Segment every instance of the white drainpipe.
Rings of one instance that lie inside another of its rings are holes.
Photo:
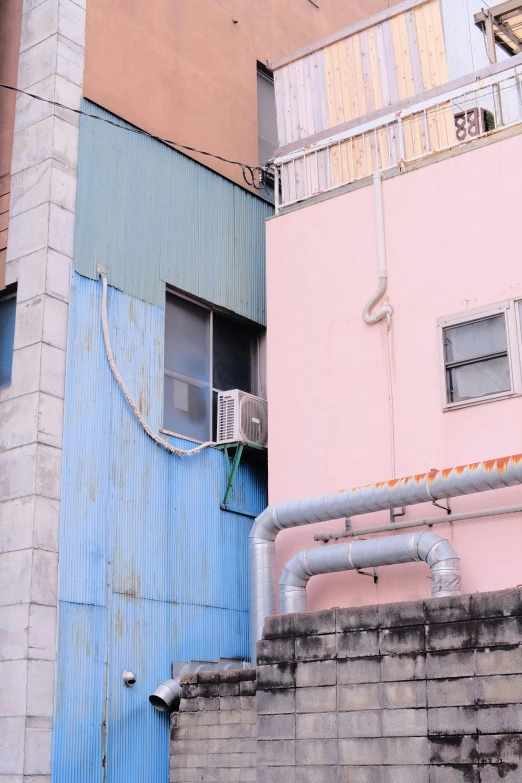
[[[381,307],[372,314],[371,310],[384,295],[387,287],[387,268],[385,242],[382,185],[382,176],[380,171],[376,171],[373,176],[375,205],[376,227],[378,262],[378,286],[375,292],[366,304],[363,310],[362,316],[364,321],[369,324],[374,324],[380,321],[384,318],[390,318],[393,312],[392,306],[388,304]]]
[[[426,502],[522,484],[522,453],[513,456],[436,471],[313,497],[304,498],[269,506],[256,520],[251,531],[249,540],[251,613],[251,661],[255,661],[257,640],[261,638],[265,617],[275,614],[275,539],[280,530],[310,524]]]
[[[365,540],[357,540],[353,542],[301,550],[286,564],[280,579],[280,610],[282,614],[306,611],[307,607],[306,587],[309,579],[314,575],[390,565],[415,561],[426,561],[431,569],[432,597],[450,596],[460,594],[460,561],[448,541],[430,532],[418,532],[388,537]]]

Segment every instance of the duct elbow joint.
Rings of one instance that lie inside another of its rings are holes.
[[[180,704],[181,692],[180,677],[174,679],[170,679],[159,685],[149,697],[149,701],[154,708],[161,712],[169,712]]]

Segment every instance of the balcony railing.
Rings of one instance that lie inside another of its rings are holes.
[[[522,122],[522,54],[435,88],[322,133],[291,145],[296,148],[274,158],[279,185],[276,189],[276,210],[280,209],[371,176],[374,171],[402,167],[440,152],[464,145]]]

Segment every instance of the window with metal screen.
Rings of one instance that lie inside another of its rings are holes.
[[[211,307],[195,302],[180,295],[168,292],[166,298],[165,327],[164,406],[164,430],[197,441],[216,440],[217,414],[217,392],[237,389],[254,394],[258,394],[258,354],[259,328],[216,311]]]
[[[12,381],[12,370],[15,327],[16,307],[16,286],[10,286],[4,292],[0,293],[0,388],[10,386]]]
[[[499,314],[491,317],[470,321],[466,323],[445,328],[443,332],[447,399],[448,403],[464,401],[510,391],[512,387],[508,350],[508,341],[505,314]]]

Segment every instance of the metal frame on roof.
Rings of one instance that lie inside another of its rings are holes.
[[[499,46],[511,56],[522,53],[522,0],[507,0],[482,11],[474,15],[475,24],[482,29],[485,34],[489,58],[491,62],[496,62],[495,45]]]

